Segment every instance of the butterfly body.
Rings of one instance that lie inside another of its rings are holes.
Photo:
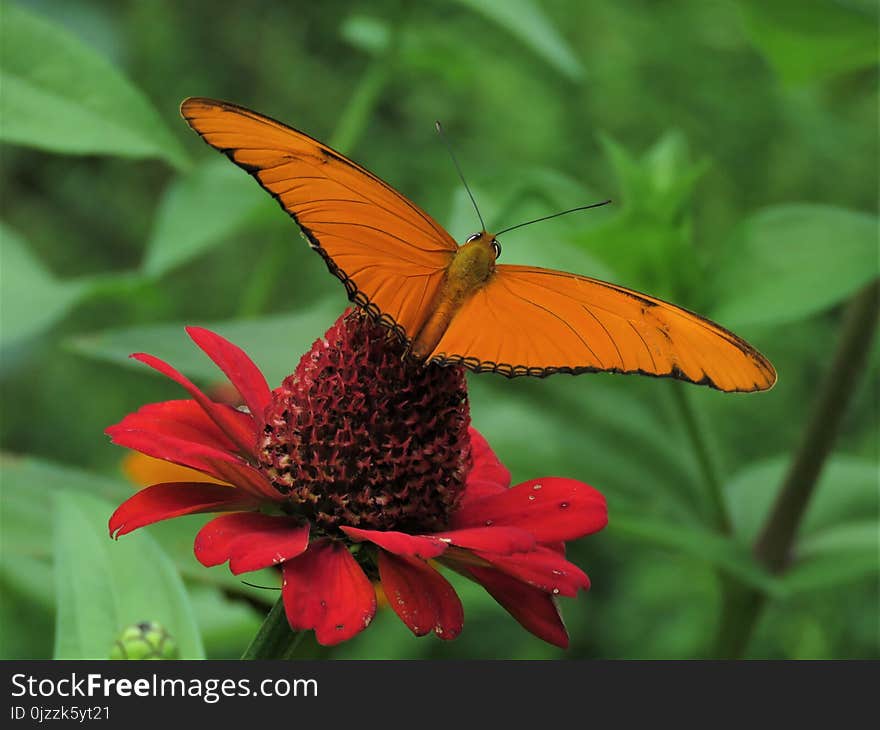
[[[409,356],[430,365],[462,365],[476,372],[494,372],[509,376],[594,372],[634,373],[673,378],[726,391],[754,391],[772,388],[777,374],[768,360],[744,340],[704,317],[651,296],[577,274],[534,267],[495,263],[501,248],[495,236],[484,231],[459,244],[427,213],[371,172],[310,136],[258,113],[224,101],[190,97],[180,106],[187,123],[209,144],[253,176],[294,220],[333,274],[343,282],[350,299],[407,344]]]
[[[410,356],[422,361],[433,352],[464,303],[489,281],[495,270],[495,260],[500,248],[492,235],[484,232],[470,236],[455,252],[447,268],[442,282],[428,309],[430,313],[427,320],[415,333],[410,346]]]

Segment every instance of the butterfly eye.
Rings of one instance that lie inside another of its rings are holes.
[[[494,254],[496,259],[500,257],[502,249],[501,244],[497,240],[493,239],[492,243]]]
[[[482,234],[480,233],[475,233],[470,236],[466,239],[466,243],[469,243],[476,240],[480,238]]]

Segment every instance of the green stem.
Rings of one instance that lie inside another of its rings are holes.
[[[837,350],[794,459],[786,475],[774,506],[755,545],[755,555],[775,573],[784,568],[799,525],[817,483],[822,468],[832,448],[849,401],[855,391],[865,364],[878,320],[877,300],[880,293],[880,278],[864,289],[851,301]]]
[[[878,298],[880,294],[880,278],[858,292],[850,301],[835,352],[792,462],[784,479],[778,496],[755,543],[754,550],[756,557],[773,572],[784,572],[801,522],[819,479],[820,473],[837,437],[842,419],[860,381],[878,322]],[[765,595],[740,585],[726,584],[724,605],[716,645],[716,657],[737,658],[744,653],[766,600]]]
[[[336,128],[330,140],[330,146],[349,155],[364,131],[389,77],[390,71],[389,52],[371,61],[341,116]]]
[[[265,246],[252,274],[249,278],[239,301],[238,317],[252,317],[261,314],[270,302],[271,296],[282,270],[282,263],[290,245],[289,237],[273,232],[270,239]]]
[[[387,45],[370,62],[348,103],[340,116],[336,129],[330,139],[330,146],[346,154],[350,154],[365,130],[369,120],[389,80],[397,55],[401,27],[403,22],[399,21],[397,25],[391,27]]]
[[[245,651],[241,658],[245,660],[268,659],[293,659],[295,651],[304,636],[304,632],[295,632],[291,630],[286,617],[282,598],[279,598],[263,622],[258,632]]]
[[[724,534],[731,534],[732,526],[728,508],[723,496],[721,479],[708,442],[705,436],[705,428],[701,426],[687,393],[680,383],[673,383],[672,392],[674,402],[678,410],[688,436],[692,444],[708,495],[715,523]]]

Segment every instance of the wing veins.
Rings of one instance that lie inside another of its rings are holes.
[[[619,358],[622,368],[626,367],[623,356],[614,338],[606,327],[601,321],[590,309],[587,305],[581,304],[581,307],[596,321],[606,334],[611,343],[615,349]]]
[[[363,223],[346,221],[333,221],[315,220],[308,223],[312,225],[316,224],[321,225],[345,225],[366,228],[391,237],[410,247],[423,252],[447,252],[447,249],[426,249],[410,242],[383,229]]]
[[[443,240],[449,235],[420,208],[383,180],[357,163],[310,136],[288,125],[271,118],[235,104],[209,99],[195,99],[194,102],[206,108],[242,116],[259,125],[284,134],[290,134],[295,138],[308,140],[319,149],[330,154],[332,158],[362,174],[377,184],[405,205],[420,218]],[[196,132],[204,138],[206,134],[221,134],[227,131],[225,125],[217,130],[203,131],[193,124],[192,125]],[[194,112],[184,115],[188,122],[199,118],[206,119],[207,115]],[[296,155],[295,151],[278,147],[278,152]],[[206,141],[217,149],[225,150]],[[226,149],[250,149],[244,147]]]
[[[599,364],[602,369],[606,369],[603,362],[575,328],[558,315],[551,310],[535,302],[529,298],[513,292],[509,287],[503,277],[499,277],[498,281],[502,282],[509,292],[514,296],[549,314],[568,328],[584,345],[590,352]]]
[[[431,225],[431,221],[427,218],[425,213],[416,206],[404,196],[396,191],[388,185],[368,172],[358,167],[358,169],[365,173],[372,179],[380,183],[382,187],[392,193],[394,198],[403,202],[423,220],[425,221],[434,232],[439,234],[441,240],[445,240],[443,232]],[[397,220],[404,221],[423,234],[433,237],[431,234],[407,219],[400,216],[385,206],[380,204],[366,195],[338,180],[326,175],[324,179],[330,180],[376,206],[383,210]],[[319,170],[315,164],[303,159],[303,163]],[[448,232],[445,237],[449,237]]]
[[[632,290],[598,279],[536,267],[529,267],[525,266],[517,269],[520,271],[576,280],[598,285],[622,295],[651,306],[657,306],[662,305],[666,311],[685,317],[688,321],[692,321],[708,332],[719,336],[730,344],[751,353],[755,352],[753,348],[740,338],[719,325],[685,308],[657,298],[650,298]],[[615,312],[594,304],[598,308],[625,319],[622,315]],[[551,291],[556,291],[538,282],[533,282]]]
[[[323,230],[322,234],[330,237],[334,237],[363,246],[367,245],[361,240],[345,236],[338,233]],[[398,254],[394,255],[395,260],[401,261],[426,268],[429,267],[422,262],[415,261],[403,257]],[[416,249],[430,253],[440,252],[447,253],[447,252],[434,249]],[[310,226],[306,226],[302,223],[299,224],[311,232],[315,231]],[[443,270],[446,267],[437,267],[435,271]],[[375,250],[372,247],[367,250]]]
[[[651,360],[654,371],[659,373],[655,359],[652,352],[646,342],[644,338],[632,321],[628,319],[624,319],[641,341],[647,352]]]

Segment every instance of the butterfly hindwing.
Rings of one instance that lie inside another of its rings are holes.
[[[671,377],[727,391],[751,391],[769,388],[777,378],[771,364],[747,343],[715,323],[669,303],[609,283],[559,271],[515,265],[498,265],[491,279],[459,310],[428,360],[437,363],[461,362],[474,371],[494,371],[510,376],[524,375],[543,376],[558,372],[605,371]]]

